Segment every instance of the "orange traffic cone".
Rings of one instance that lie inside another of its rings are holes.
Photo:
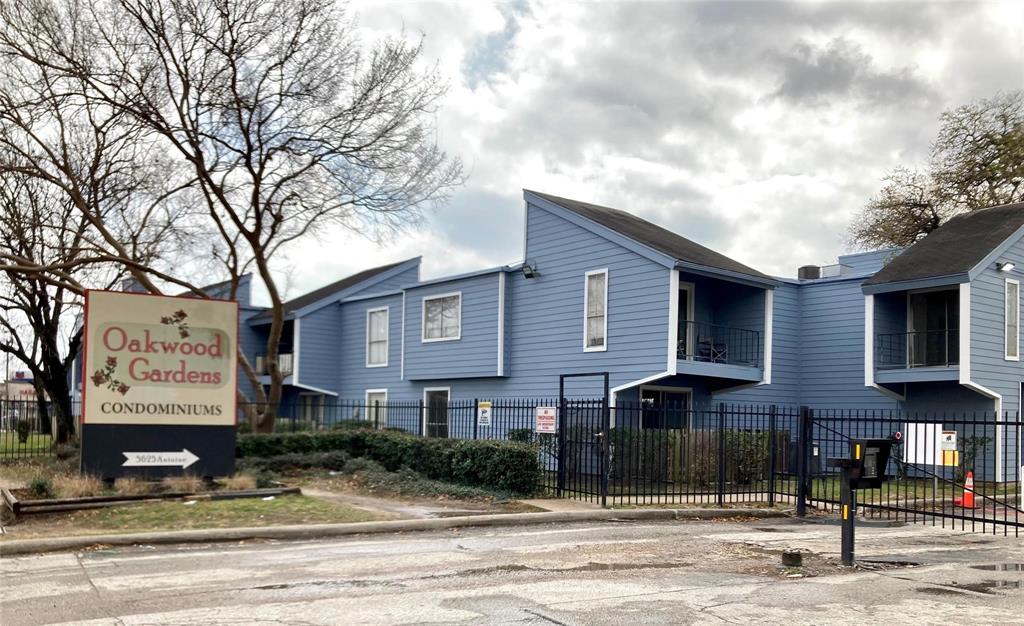
[[[954,499],[954,505],[960,507],[968,509],[976,509],[974,499],[974,485],[973,472],[969,471],[966,478],[963,497]]]

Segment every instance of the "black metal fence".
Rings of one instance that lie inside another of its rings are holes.
[[[916,414],[897,411],[819,410],[789,406],[724,404],[694,407],[686,404],[658,406],[646,402],[609,406],[604,398],[494,398],[476,400],[392,402],[339,401],[299,404],[283,415],[276,411],[275,432],[329,429],[348,422],[368,423],[378,429],[397,429],[425,437],[516,441],[535,445],[542,470],[540,488],[550,495],[588,500],[610,505],[767,503],[794,506],[800,515],[813,511],[832,514],[840,503],[839,470],[829,466],[827,459],[849,456],[852,440],[900,436],[885,472],[889,479],[881,488],[859,491],[858,511],[861,515],[975,531],[1019,535],[1024,525],[1024,425],[1019,414],[1001,413]],[[0,459],[53,454],[52,438],[36,402],[0,402]],[[243,404],[239,408],[239,429],[250,430],[248,421],[263,407]]]
[[[801,514],[813,511],[832,514],[840,500],[838,470],[828,466],[827,459],[849,456],[851,440],[867,438],[886,438],[901,434],[886,472],[891,479],[882,488],[862,491],[859,514],[987,532],[1019,533],[1024,526],[1021,477],[1023,424],[1018,415],[985,413],[949,415],[925,415],[891,411],[814,410],[789,406],[721,404],[700,407],[638,403],[607,406],[604,399],[523,398],[441,402],[333,403],[278,421],[279,432],[333,427],[350,420],[370,421],[377,428],[398,428],[421,436],[522,441],[536,446],[543,473],[540,487],[551,495],[616,505],[761,503],[791,505]],[[538,433],[538,408],[557,414],[554,429]],[[974,480],[973,492],[967,489],[968,474]]]
[[[43,406],[34,400],[12,400],[2,399],[0,403],[0,460],[25,458],[55,454],[54,445],[55,428],[53,406],[49,403]],[[77,402],[73,407],[74,415],[78,414]]]

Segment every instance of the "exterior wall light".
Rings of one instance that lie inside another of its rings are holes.
[[[1011,262],[1004,262],[1000,263],[997,263],[997,270],[1001,272],[1010,272],[1014,270],[1015,264]]]
[[[529,279],[535,278],[540,276],[540,272],[538,270],[535,265],[532,265],[528,263],[524,263],[522,270],[524,278]]]

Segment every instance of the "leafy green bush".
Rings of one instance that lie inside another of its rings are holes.
[[[372,422],[365,420],[347,419],[335,423],[332,428],[335,430],[349,430],[353,429],[357,430],[366,429],[373,429],[374,427]]]
[[[310,430],[311,424],[305,420],[279,417],[275,421],[275,430],[279,432],[304,432]]]
[[[627,481],[638,480],[657,482],[668,482],[678,479],[673,471],[679,448],[679,431],[671,429],[653,429],[615,428],[610,430],[610,442],[612,453],[610,468],[610,477],[615,480]]]
[[[353,480],[361,489],[371,492],[385,492],[396,495],[422,497],[443,497],[470,500],[505,498],[511,494],[429,479],[405,467],[395,472],[390,472],[380,464],[364,457],[350,460],[345,469],[346,474],[350,474]]]
[[[729,482],[742,485],[748,485],[767,478],[769,453],[769,434],[765,432],[731,430],[726,432],[726,475]]]
[[[265,470],[255,472],[254,477],[257,489],[270,488],[278,486],[278,477],[275,473]]]
[[[520,494],[529,494],[536,490],[540,475],[537,447],[522,443],[503,441],[481,441],[417,437],[403,432],[346,428],[316,433],[245,434],[238,437],[237,454],[242,459],[253,457],[273,457],[291,453],[309,453],[341,450],[353,457],[365,457],[379,463],[390,472],[408,468],[431,479],[500,490]]]
[[[22,444],[26,444],[31,433],[32,427],[31,422],[27,419],[22,418],[17,420],[15,428],[19,442]]]
[[[31,494],[40,498],[47,498],[52,497],[54,492],[52,482],[50,478],[43,476],[35,476],[28,482],[28,489]]]
[[[250,457],[242,459],[238,465],[243,469],[278,473],[289,470],[319,468],[341,471],[350,457],[345,451],[337,450],[327,452],[305,453],[292,452],[270,457]]]

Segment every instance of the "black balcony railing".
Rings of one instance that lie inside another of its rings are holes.
[[[959,364],[959,329],[946,329],[942,330],[881,334],[876,335],[876,368],[880,370],[887,369],[899,369],[925,367],[947,367]]]
[[[761,367],[761,332],[752,330],[697,322],[686,322],[681,324],[677,355],[679,359],[754,367]]]

